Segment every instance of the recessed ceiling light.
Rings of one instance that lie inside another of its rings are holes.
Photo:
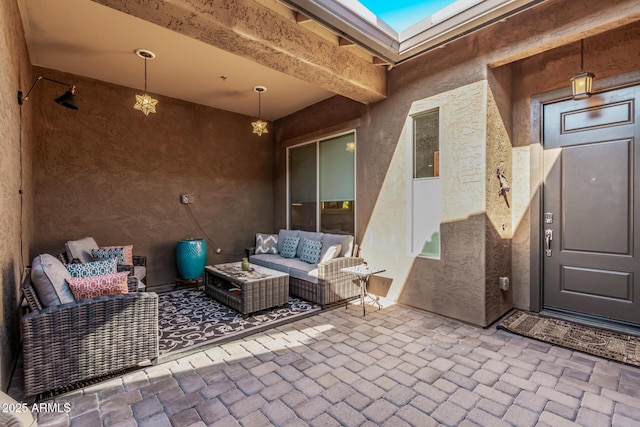
[[[141,58],[145,59],[150,60],[154,59],[157,56],[152,51],[145,49],[135,49],[135,54]]]

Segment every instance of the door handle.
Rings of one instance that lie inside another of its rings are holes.
[[[549,229],[546,229],[544,234],[545,242],[545,256],[550,257],[552,253],[551,246],[551,242],[553,239],[553,230]]]

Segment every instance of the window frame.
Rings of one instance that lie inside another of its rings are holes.
[[[438,154],[442,151],[443,134],[442,105],[436,105],[410,114],[407,121],[407,145],[408,165],[410,165],[407,172],[408,180],[408,196],[410,208],[409,213],[410,217],[408,227],[409,241],[408,250],[411,255],[420,258],[440,260],[442,255],[441,234],[442,214],[441,205],[442,201],[441,184],[441,180],[442,176],[440,166],[440,156],[438,156],[438,175],[427,177],[416,177],[415,134],[415,118],[437,111],[438,115]],[[416,234],[417,209],[419,206],[415,196],[417,185],[432,187],[429,190],[438,194],[438,200],[433,204],[438,207],[438,210],[431,211],[432,217],[437,218],[438,224],[438,253],[426,253],[422,252],[424,245],[420,248],[416,248],[418,237]]]
[[[439,157],[441,137],[441,120],[440,107],[435,107],[411,115],[411,131],[412,140],[411,144],[412,156],[412,179],[425,179],[440,178],[440,170]],[[416,119],[425,116],[432,114],[433,113],[437,113],[438,117],[438,150],[433,152],[433,176],[416,177],[417,169],[416,141]]]
[[[351,129],[345,131],[329,134],[286,147],[286,184],[286,228],[291,230],[291,195],[290,150],[307,145],[315,144],[316,160],[316,189],[315,194],[316,200],[316,222],[315,231],[320,233],[322,221],[322,201],[320,201],[320,188],[321,184],[320,169],[320,144],[324,141],[350,134],[353,134],[355,146],[354,151],[354,202],[355,206],[351,206],[349,210],[353,212],[354,231],[353,232],[354,238],[356,237],[357,223],[357,148],[357,129]],[[334,210],[327,213],[338,213]]]

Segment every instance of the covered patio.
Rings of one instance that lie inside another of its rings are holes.
[[[384,270],[371,279],[369,290],[390,303],[363,316],[357,306],[339,307],[159,365],[143,368],[45,402],[68,410],[39,412],[38,425],[314,425],[460,425],[623,426],[640,424],[640,369],[496,330],[496,322],[515,309],[551,312],[637,332],[640,327],[640,226],[640,120],[640,4],[634,0],[513,0],[460,1],[470,7],[441,35],[416,41],[356,12],[333,20],[342,1],[288,0],[199,1],[195,0],[82,0],[69,12],[56,0],[6,0],[0,3],[0,242],[0,387],[19,398],[22,303],[20,286],[35,256],[62,252],[66,241],[92,236],[102,246],[132,246],[133,254],[146,256],[146,293],[161,293],[176,283],[176,241],[200,237],[208,243],[207,265],[239,261],[256,242],[256,234],[296,229],[354,235],[355,256]],[[42,82],[27,100],[22,96],[41,78],[75,86],[77,111],[54,105],[61,86]],[[585,70],[596,76],[590,97],[574,99],[570,79]],[[133,107],[142,87],[159,101],[156,114],[145,115]],[[343,184],[348,174],[349,191],[340,197],[323,193],[324,177]],[[159,56],[143,70],[135,49],[152,48]],[[340,163],[321,148],[326,141],[339,142]],[[100,36],[101,45],[84,46],[80,30]],[[296,177],[291,159],[304,150],[300,169],[311,173]],[[268,134],[251,133],[256,119],[268,121]],[[567,262],[562,251],[580,254],[579,262]],[[253,92],[271,78],[268,92]],[[295,193],[311,181],[304,198]],[[418,29],[440,28],[435,20]]]
[[[575,352],[498,330],[494,326],[482,329],[401,305],[389,305],[379,311],[371,309],[364,318],[358,306],[341,307],[186,357],[130,373],[45,402],[58,405],[60,412],[44,411],[38,415],[38,426],[94,425],[115,426],[305,426],[554,426],[631,426],[640,423],[640,369]]]

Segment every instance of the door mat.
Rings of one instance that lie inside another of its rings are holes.
[[[570,349],[580,351],[585,353],[634,366],[640,366],[640,337],[611,331],[544,316],[535,313],[520,311],[516,311],[498,324],[497,328],[509,331],[513,333]]]

